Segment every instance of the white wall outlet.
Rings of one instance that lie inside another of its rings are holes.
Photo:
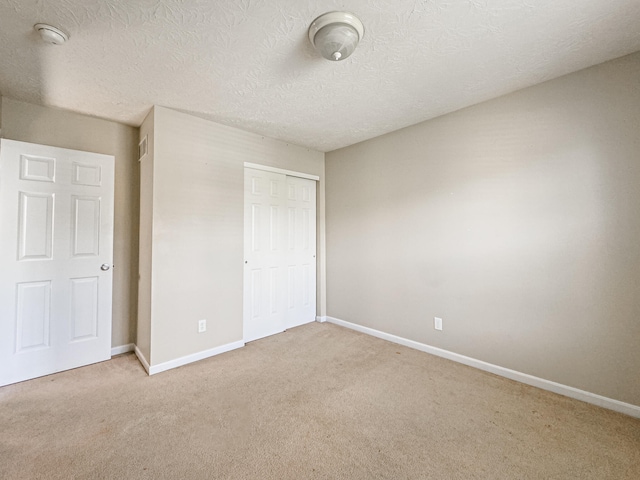
[[[438,330],[442,331],[443,328],[442,323],[442,318],[436,317],[434,317],[434,327],[437,331]]]
[[[198,333],[201,333],[206,332],[207,327],[206,323],[206,319],[203,319],[198,321]]]

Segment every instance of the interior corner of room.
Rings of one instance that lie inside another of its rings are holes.
[[[323,152],[297,146],[160,106],[153,107],[139,128],[81,114],[2,97],[0,116],[2,138],[115,156],[113,310],[111,343],[114,354],[134,349],[151,374],[244,345],[243,325],[245,217],[245,168],[247,163],[318,177],[316,311],[313,316],[532,384],[640,417],[639,291],[640,173],[638,133],[640,125],[640,53],[635,53],[338,150]],[[139,163],[139,142],[147,140],[146,153]],[[200,319],[207,319],[207,332],[197,332]],[[440,318],[439,329],[434,328],[434,317]]]

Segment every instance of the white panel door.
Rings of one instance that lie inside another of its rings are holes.
[[[315,320],[316,304],[316,187],[315,181],[245,167],[245,258],[244,281],[244,341],[249,342]]]
[[[110,156],[57,148],[2,139],[0,145],[0,386],[109,359],[111,346],[114,158]]]
[[[287,176],[287,274],[286,326],[289,328],[315,321],[316,311],[316,181],[289,176]]]
[[[286,327],[284,301],[285,247],[286,179],[285,175],[245,168],[245,243],[244,294],[244,341],[248,342],[284,331]]]

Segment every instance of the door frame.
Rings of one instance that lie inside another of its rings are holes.
[[[320,181],[320,177],[316,175],[308,174],[300,172],[263,165],[248,162],[244,162],[244,168],[248,168],[287,175],[287,176],[291,176],[301,178],[318,181]]]

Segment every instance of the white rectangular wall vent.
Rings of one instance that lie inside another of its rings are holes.
[[[140,161],[146,156],[148,149],[147,135],[141,141],[139,144],[139,161]]]

